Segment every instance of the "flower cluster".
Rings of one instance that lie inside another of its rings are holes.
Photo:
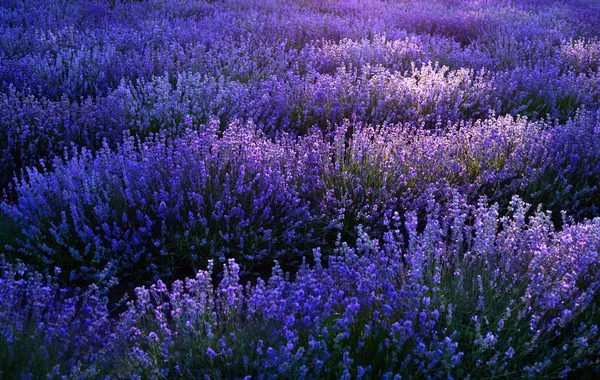
[[[20,227],[21,234],[12,246],[14,250],[43,263],[60,266],[71,281],[78,280],[112,283],[131,277],[172,276],[211,258],[224,264],[228,258],[234,258],[249,270],[285,257],[287,264],[299,263],[300,256],[328,239],[331,244],[339,232],[346,238],[354,235],[354,226],[361,223],[369,232],[381,234],[394,211],[415,209],[424,205],[423,194],[437,192],[441,196],[451,188],[475,202],[480,195],[507,202],[512,194],[526,187],[546,171],[546,134],[541,125],[506,117],[451,127],[446,134],[433,133],[403,125],[387,125],[376,128],[346,122],[325,136],[318,129],[301,138],[284,136],[276,140],[269,139],[252,124],[232,123],[222,134],[216,121],[172,140],[160,134],[142,142],[128,135],[116,151],[106,146],[94,155],[89,150],[75,151],[46,170],[28,169],[27,179],[16,184],[17,201],[0,204],[5,216]]]
[[[29,328],[54,340],[40,340],[38,350],[57,348],[55,338],[68,339],[68,332],[81,329],[77,342],[104,334],[92,342],[69,348],[79,364],[77,370],[87,374],[116,373],[146,377],[251,376],[339,377],[448,376],[514,375],[552,377],[598,365],[593,358],[598,353],[600,338],[593,303],[600,285],[599,251],[600,247],[600,219],[566,227],[560,232],[554,232],[549,214],[539,212],[528,218],[529,206],[516,197],[511,200],[509,216],[499,218],[497,205],[488,206],[484,200],[470,207],[460,195],[454,195],[447,214],[440,214],[441,205],[429,198],[426,226],[419,232],[416,213],[409,212],[404,223],[396,212],[392,217],[381,244],[357,226],[358,238],[353,246],[339,240],[333,253],[324,258],[319,247],[314,252],[311,265],[304,262],[292,278],[276,262],[268,279],[241,285],[239,265],[232,258],[225,264],[221,280],[215,286],[212,260],[192,278],[176,281],[169,288],[160,280],[149,288],[140,287],[113,323],[107,323],[106,304],[87,291],[78,307],[70,297],[48,302],[58,289],[37,275],[18,281],[16,273],[24,270],[4,265],[1,331],[9,347],[25,344],[32,338],[18,333]],[[96,360],[113,363],[99,369]],[[60,338],[51,334],[61,331]]]
[[[56,377],[65,374],[87,378],[97,376],[108,363],[104,361],[110,335],[113,331],[113,323],[109,316],[106,298],[97,287],[91,286],[85,291],[59,287],[50,275],[44,276],[31,270],[21,263],[14,265],[9,264],[1,256],[0,267],[0,362],[0,375],[7,378],[18,377],[38,378],[48,376]],[[58,275],[61,271],[56,267],[54,275]]]

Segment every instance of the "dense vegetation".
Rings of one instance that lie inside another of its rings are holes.
[[[598,376],[600,360],[600,6],[595,0],[141,0],[4,0],[0,2],[0,188],[5,196],[0,206],[0,372],[1,378],[401,378],[542,378]]]

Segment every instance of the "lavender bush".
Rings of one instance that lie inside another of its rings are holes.
[[[599,332],[600,172],[600,8],[596,1],[472,0],[318,0],[7,0],[0,2],[0,255],[0,376],[4,378],[450,378],[597,377],[600,370]]]
[[[600,204],[598,197],[598,184],[600,184],[600,149],[597,145],[600,131],[600,121],[598,113],[592,114],[587,113],[576,119],[570,121],[564,125],[556,126],[553,131],[553,136],[548,142],[547,148],[551,153],[549,157],[550,163],[546,172],[530,185],[528,191],[533,199],[540,200],[557,214],[562,210],[568,211],[570,215],[581,218],[586,217],[593,217],[598,215]]]
[[[388,125],[377,128],[345,123],[326,136],[317,130],[301,138],[283,137],[275,141],[268,139],[254,125],[233,123],[221,135],[216,121],[195,131],[189,130],[182,138],[170,140],[158,135],[142,143],[129,136],[115,152],[106,146],[95,155],[84,149],[55,162],[51,169],[28,169],[27,180],[16,185],[17,202],[1,204],[5,216],[21,227],[22,233],[11,248],[45,264],[59,265],[72,280],[113,282],[145,272],[147,276],[176,274],[179,270],[213,258],[223,263],[234,257],[249,270],[253,264],[260,266],[282,256],[294,261],[328,236],[335,238],[337,232],[352,236],[355,224],[363,224],[367,230],[377,233],[394,211],[419,208],[425,192],[443,193],[453,188],[474,201],[481,195],[508,200],[512,194],[533,181],[546,168],[545,131],[537,124],[508,117],[486,122],[453,127],[445,134],[436,134],[402,125]]]
[[[103,333],[92,348],[86,345],[71,348],[73,357],[81,358],[76,367],[54,366],[53,373],[93,376],[111,374],[148,377],[200,377],[290,376],[308,378],[325,377],[391,377],[401,375],[444,377],[519,376],[565,377],[570,373],[598,367],[598,316],[594,302],[600,282],[598,251],[600,246],[599,219],[566,227],[559,232],[553,230],[550,215],[539,212],[527,218],[528,205],[513,197],[508,217],[499,217],[497,205],[487,206],[484,200],[471,207],[458,195],[453,197],[448,215],[440,215],[440,205],[430,199],[426,227],[418,233],[416,213],[408,213],[404,224],[398,212],[391,216],[382,244],[373,239],[357,225],[359,237],[354,247],[338,240],[334,252],[325,259],[317,247],[312,265],[302,264],[292,279],[276,263],[268,280],[242,286],[239,265],[231,258],[225,266],[222,278],[215,287],[212,261],[193,278],[175,282],[168,288],[161,280],[148,288],[140,287],[113,323],[107,323],[108,314],[103,300],[86,295],[80,307],[74,309],[72,298],[61,298],[55,308],[36,301],[58,291],[55,285],[44,286],[40,276],[17,280],[24,270],[5,265],[3,276],[3,317],[12,312],[2,327],[5,346],[22,348],[32,337],[16,334],[29,326],[41,328],[38,319],[69,320],[68,330],[89,325],[92,312],[97,322],[78,334],[81,340]],[[9,350],[7,358],[22,365],[28,361]],[[55,342],[41,342],[38,350],[56,349]],[[33,320],[15,326],[13,321],[23,321],[23,315],[32,315]],[[97,366],[113,357],[113,365]],[[409,232],[404,238],[401,227]],[[22,373],[32,369],[21,367]]]
[[[0,297],[1,301],[0,312],[0,375],[4,378],[22,378],[57,377],[62,375],[87,378],[93,377],[103,372],[108,363],[104,361],[104,351],[108,346],[113,324],[109,317],[106,300],[97,287],[92,286],[83,292],[76,289],[60,288],[50,275],[46,276],[33,272],[21,263],[14,265],[8,264],[2,256],[0,264]],[[60,274],[60,270],[56,267],[54,275]]]

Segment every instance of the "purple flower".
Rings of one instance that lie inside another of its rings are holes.
[[[217,354],[212,348],[208,347],[206,351],[206,353],[210,359],[214,359],[217,355]]]

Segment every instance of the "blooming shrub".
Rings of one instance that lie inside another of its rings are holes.
[[[292,263],[327,236],[335,237],[338,232],[352,236],[355,224],[361,224],[377,233],[395,210],[419,207],[424,193],[436,188],[441,192],[453,188],[474,200],[481,195],[508,200],[511,194],[529,184],[544,167],[544,131],[535,125],[508,117],[461,127],[444,134],[434,134],[400,125],[375,128],[345,123],[334,130],[329,140],[319,130],[299,139],[284,136],[274,141],[266,137],[252,124],[233,123],[221,134],[216,121],[173,141],[158,135],[142,143],[129,136],[115,152],[106,146],[95,155],[86,149],[58,161],[48,170],[28,169],[26,181],[16,184],[17,202],[0,205],[6,216],[21,227],[22,235],[12,247],[36,261],[61,266],[71,281],[78,280],[112,283],[131,276],[171,276],[211,258],[225,264],[227,258],[235,258],[249,270],[285,257]],[[353,129],[352,137],[348,138],[349,129]]]
[[[440,205],[430,200],[426,226],[418,233],[416,213],[409,213],[404,224],[396,212],[389,221],[389,228],[381,244],[357,226],[359,236],[354,247],[339,241],[332,255],[325,257],[316,248],[312,266],[304,262],[292,279],[284,274],[277,262],[269,279],[242,286],[239,265],[232,259],[228,260],[219,283],[215,287],[212,261],[193,278],[174,282],[169,288],[160,280],[149,288],[140,287],[114,323],[94,323],[109,337],[97,340],[96,356],[84,356],[76,370],[135,375],[146,377],[251,376],[340,377],[391,377],[395,375],[450,376],[563,376],[574,370],[599,366],[593,359],[598,352],[598,320],[593,302],[600,284],[598,260],[600,220],[565,227],[560,233],[553,230],[549,214],[539,212],[528,218],[528,205],[516,198],[511,201],[509,216],[499,217],[497,205],[487,206],[484,200],[472,207],[456,194],[446,215],[440,214]],[[28,281],[16,280],[18,270],[8,267],[3,273],[3,313],[32,313],[34,320],[70,320],[69,329],[74,329],[90,317],[73,311],[70,298],[61,299],[55,310],[28,295],[45,298],[57,289],[55,285],[44,288],[40,275]],[[83,298],[90,305],[80,308],[103,321],[107,316],[104,303],[94,304],[96,298]],[[13,315],[1,324],[5,342],[18,327],[6,321],[22,321]],[[98,368],[95,360],[108,360],[117,356],[114,366]],[[51,334],[53,325],[37,324],[39,333]],[[83,331],[80,340],[95,335],[93,327]],[[54,342],[40,341],[40,351],[54,346]],[[405,238],[400,229],[408,231]]]
[[[543,202],[558,215],[563,210],[572,216],[579,219],[593,217],[599,214],[600,200],[598,196],[598,185],[600,181],[600,148],[598,144],[598,138],[600,131],[600,120],[597,113],[585,113],[577,118],[554,128],[552,136],[547,145],[549,164],[545,173],[529,186],[528,192],[534,200]]]
[[[251,263],[293,254],[305,243],[312,240],[310,202],[302,196],[292,152],[283,144],[275,144],[267,140],[253,127],[235,123],[218,138],[217,124],[213,123],[200,132],[189,131],[183,138],[168,142],[158,135],[143,144],[129,136],[115,153],[106,147],[95,156],[85,150],[74,153],[62,166],[58,161],[49,173],[32,169],[28,170],[28,181],[18,186],[20,204],[2,206],[7,215],[19,222],[23,228],[22,252],[42,256],[42,260],[69,271],[70,280],[117,282],[124,276],[138,276],[140,270],[151,275],[172,275],[181,268],[212,258],[225,262],[227,257],[238,257],[250,267]]]
[[[7,378],[40,377],[48,376],[93,377],[101,373],[108,364],[104,359],[113,325],[108,312],[106,298],[98,288],[94,286],[82,291],[59,287],[50,275],[46,276],[33,272],[22,264],[10,265],[2,256],[0,266],[0,375]],[[57,268],[54,274],[58,275],[61,271]]]

